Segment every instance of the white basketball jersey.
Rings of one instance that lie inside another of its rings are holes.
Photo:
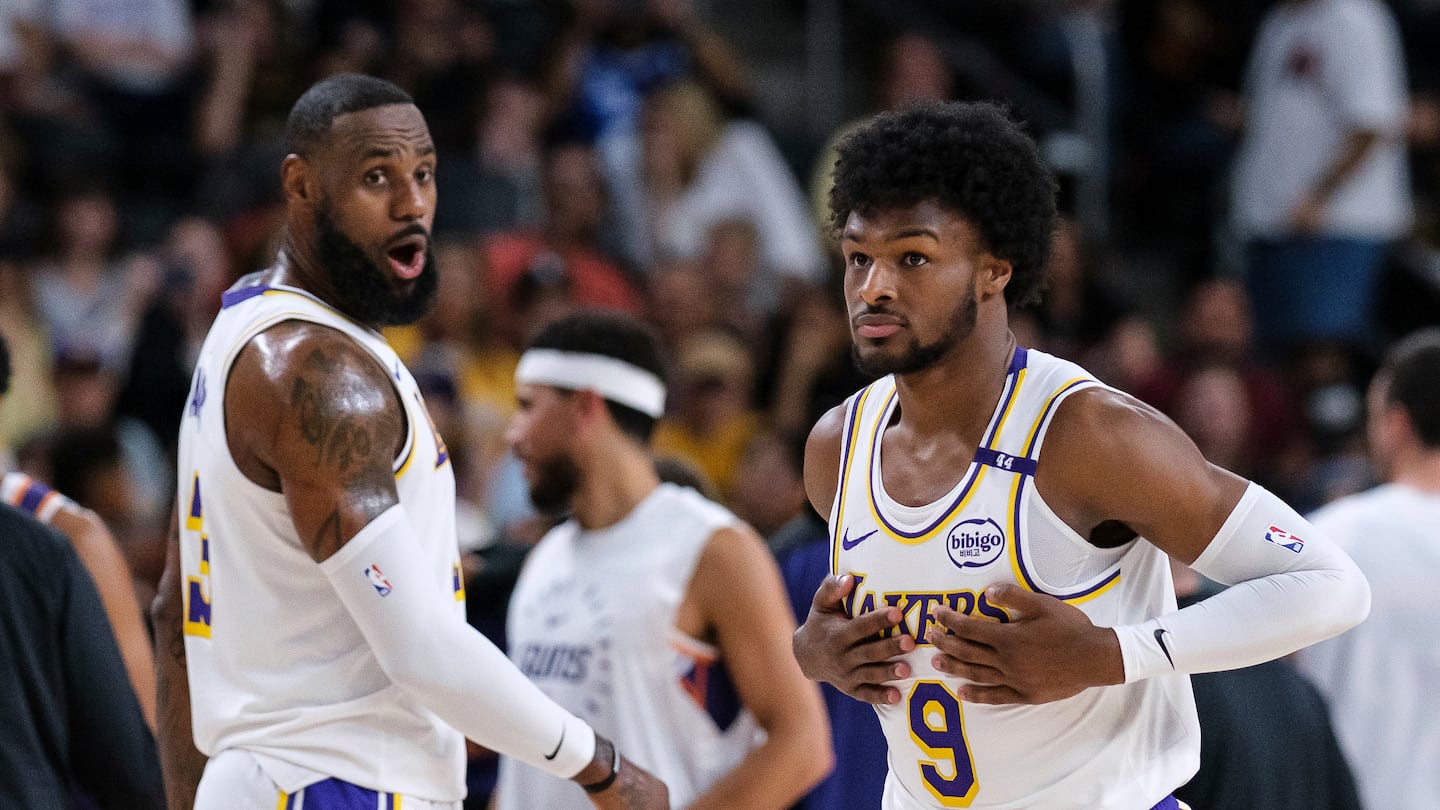
[[[404,407],[409,434],[394,467],[398,495],[413,524],[418,553],[431,563],[435,587],[455,596],[454,621],[465,621],[454,517],[454,478],[445,447],[431,424],[416,383],[383,338],[300,289],[256,284],[253,275],[224,294],[222,307],[201,349],[180,434],[178,471],[185,638],[195,743],[209,757],[231,748],[248,749],[283,790],[290,792],[331,776],[366,788],[447,802],[464,798],[464,739],[386,677],[359,629],[297,535],[285,497],[250,482],[228,452],[224,406],[226,383],[234,358],[253,337],[281,322],[298,320],[321,324],[349,336],[386,370]]]
[[[885,376],[847,400],[839,488],[831,519],[833,571],[854,574],[856,583],[848,610],[854,615],[890,604],[904,612],[902,631],[916,638],[916,649],[906,657],[913,675],[896,683],[903,701],[876,709],[890,747],[884,809],[963,807],[1015,810],[1147,810],[1188,779],[1199,766],[1199,730],[1187,675],[1155,677],[1130,685],[1090,688],[1071,698],[1042,705],[995,706],[963,703],[954,694],[961,681],[935,670],[926,633],[934,631],[933,609],[942,603],[970,616],[1008,622],[1008,615],[983,597],[985,587],[1004,581],[1078,605],[1098,626],[1137,623],[1176,608],[1166,555],[1141,538],[1112,550],[1097,549],[1061,522],[1036,491],[1033,475],[1046,432],[1058,404],[1071,393],[1101,384],[1077,366],[1035,350],[1016,349],[1001,396],[974,459],[946,495],[924,506],[906,506],[887,496],[879,473],[884,431],[898,406],[894,379]]]
[[[673,807],[683,807],[734,767],[757,742],[758,724],[740,705],[715,649],[679,632],[675,618],[705,544],[717,529],[737,522],[732,514],[689,489],[663,483],[620,522],[599,531],[583,531],[573,519],[554,529],[531,552],[511,598],[507,627],[510,655],[523,672],[551,697],[614,741],[622,753],[667,783]],[[502,759],[497,796],[498,810],[585,810],[592,806],[581,788],[511,758]]]

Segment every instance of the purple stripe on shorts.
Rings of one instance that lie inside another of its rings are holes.
[[[335,778],[331,778],[308,786],[303,790],[304,802],[303,806],[308,810],[375,810],[378,805],[379,793]]]

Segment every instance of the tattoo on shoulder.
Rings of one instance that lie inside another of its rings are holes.
[[[338,413],[331,405],[331,399],[345,394],[334,390],[335,361],[324,350],[316,348],[306,357],[291,389],[290,402],[298,417],[301,434],[315,452],[315,463],[326,467],[343,477],[351,473],[358,463],[369,460],[375,451],[387,447],[387,443],[376,440],[375,428],[389,426],[391,421],[385,420],[377,425],[350,415]]]

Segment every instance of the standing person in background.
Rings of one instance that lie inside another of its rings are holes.
[[[0,715],[6,719],[0,730],[0,807],[55,810],[67,807],[73,784],[105,810],[151,810],[165,805],[153,738],[128,683],[121,657],[94,585],[66,538],[19,510],[0,503],[0,651]]]
[[[1245,80],[1246,129],[1235,167],[1232,215],[1242,238],[1246,240],[1247,280],[1253,300],[1260,347],[1274,355],[1316,341],[1362,347],[1376,336],[1372,311],[1386,244],[1406,234],[1413,216],[1406,153],[1407,89],[1400,34],[1391,13],[1381,0],[1281,0],[1270,9],[1256,38]]]
[[[1440,790],[1440,728],[1434,722],[1440,711],[1435,685],[1440,676],[1440,596],[1435,587],[1440,578],[1440,329],[1426,328],[1391,347],[1369,389],[1368,437],[1372,456],[1386,482],[1373,489],[1332,502],[1312,515],[1313,523],[1335,536],[1370,580],[1374,595],[1370,620],[1338,637],[1303,651],[1298,662],[1329,701],[1340,742],[1355,771],[1366,808],[1418,807],[1433,803]]]
[[[1252,665],[1341,632],[1365,618],[1370,592],[1355,564],[1287,505],[1259,486],[1209,464],[1173,422],[1065,360],[1018,346],[1009,326],[1010,310],[1038,299],[1055,224],[1055,182],[1032,141],[994,104],[929,104],[877,116],[840,146],[830,204],[845,261],[844,287],[857,363],[879,379],[821,417],[807,444],[805,476],[812,506],[830,519],[832,566],[794,640],[795,654],[806,674],[874,704],[889,743],[885,810],[952,807],[1065,810],[1177,808],[1173,793],[1198,767],[1199,735],[1188,674]],[[1167,554],[1232,588],[1177,613]]]
[[[793,620],[774,561],[755,531],[692,489],[659,483],[648,442],[667,397],[657,339],[645,326],[618,314],[583,312],[555,322],[533,338],[516,369],[519,407],[506,436],[524,467],[532,499],[543,514],[569,513],[570,519],[548,533],[528,557],[511,599],[507,628],[511,657],[547,694],[586,719],[668,784],[676,807],[756,810],[788,808],[825,774],[831,762],[824,711],[817,688],[805,681],[787,648]],[[508,756],[501,764],[498,810],[563,810],[585,806],[583,792]]]
[[[133,587],[129,566],[116,540],[96,513],[80,506],[64,495],[18,471],[11,471],[0,476],[0,500],[30,514],[40,521],[61,531],[69,540],[97,587],[103,607],[120,649],[125,668],[147,725],[153,732],[156,721],[155,670],[151,643]],[[0,408],[9,392],[10,360],[6,341],[0,335]]]
[[[178,515],[154,612],[160,653],[161,742],[171,809],[304,806],[310,810],[362,807],[457,810],[464,795],[464,736],[586,786],[597,808],[664,808],[664,787],[527,681],[492,644],[465,623],[463,586],[455,528],[455,483],[447,451],[426,410],[418,385],[377,329],[416,321],[432,303],[438,275],[428,248],[436,198],[434,145],[421,112],[399,87],[367,76],[343,74],[316,83],[295,103],[286,126],[289,153],[280,167],[287,214],[277,264],[232,286],[199,354],[180,437]]]

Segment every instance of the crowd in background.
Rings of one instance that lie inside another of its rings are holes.
[[[288,106],[317,77],[348,70],[386,77],[409,91],[426,116],[440,156],[434,252],[442,272],[437,307],[419,324],[388,335],[419,381],[456,467],[462,546],[475,554],[477,578],[503,571],[543,529],[503,440],[519,347],[540,327],[576,307],[615,307],[647,318],[663,336],[671,364],[669,408],[655,439],[673,477],[688,476],[784,548],[808,510],[799,476],[800,449],[813,419],[866,382],[852,366],[825,181],[834,138],[799,131],[766,109],[814,102],[769,53],[763,71],[747,63],[745,12],[760,4],[799,54],[810,4],[668,0],[14,0],[0,8],[0,327],[14,357],[14,384],[0,415],[0,468],[22,468],[100,514],[122,541],[143,599],[159,577],[174,475],[173,454],[194,355],[229,283],[272,262],[282,209],[277,178]],[[1381,128],[1402,165],[1403,193],[1387,226],[1367,235],[1379,246],[1373,272],[1341,292],[1303,274],[1256,306],[1257,275],[1241,186],[1284,187],[1286,166],[1262,161],[1232,183],[1232,171],[1265,110],[1246,106],[1262,22],[1277,4],[1266,0],[958,0],[946,3],[841,1],[839,42],[846,92],[832,102],[839,121],[924,98],[1002,100],[1029,126],[1062,179],[1062,210],[1044,303],[1013,318],[1021,343],[1073,359],[1172,416],[1215,463],[1261,482],[1304,511],[1373,483],[1363,444],[1363,388],[1381,349],[1400,334],[1440,319],[1440,24],[1440,6],[1421,0],[1390,0],[1403,115]],[[1337,332],[1331,315],[1297,323],[1288,303],[1309,293],[1355,304],[1351,326]],[[493,621],[504,594],[469,588],[476,621]],[[1345,69],[1384,54],[1357,47]]]

